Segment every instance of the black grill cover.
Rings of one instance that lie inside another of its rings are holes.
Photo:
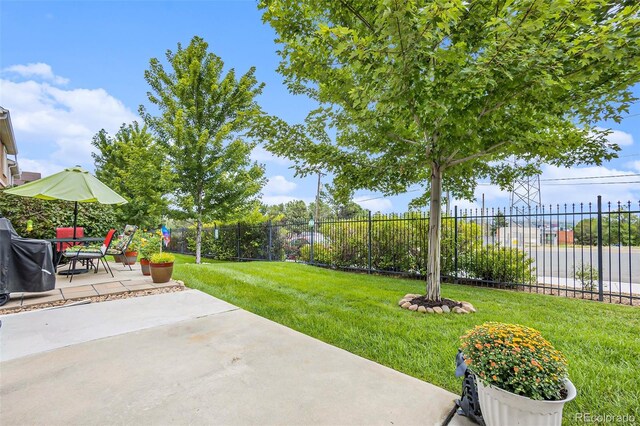
[[[7,218],[0,218],[0,295],[12,292],[41,292],[55,289],[55,271],[53,263],[52,249],[50,242],[43,240],[21,238],[16,232]]]

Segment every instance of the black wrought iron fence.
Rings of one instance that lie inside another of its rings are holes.
[[[640,301],[640,203],[608,203],[603,206],[599,196],[597,203],[548,206],[538,209],[455,209],[442,219],[441,272],[444,280],[457,283],[516,289],[533,292],[630,304]],[[373,214],[349,220],[330,219],[314,222],[267,222],[255,225],[237,224],[205,229],[202,241],[202,252],[205,257],[224,260],[258,260],[307,262],[315,265],[356,271],[423,277],[427,267],[429,217],[420,211],[402,214]],[[173,229],[169,250],[181,253],[193,253],[195,249],[195,229]]]

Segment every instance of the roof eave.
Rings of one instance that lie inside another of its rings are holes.
[[[15,137],[12,126],[9,110],[0,107],[0,138],[5,146],[7,151],[7,154],[12,155],[17,155],[18,153],[17,146],[15,141]]]

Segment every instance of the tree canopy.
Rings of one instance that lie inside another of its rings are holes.
[[[173,200],[178,217],[194,219],[196,223],[196,263],[200,262],[202,222],[216,220],[222,221],[244,209],[250,209],[264,182],[263,167],[250,160],[249,155],[255,144],[243,135],[254,123],[254,119],[262,112],[255,99],[262,91],[263,85],[256,80],[254,67],[238,78],[233,68],[224,74],[224,63],[221,58],[208,51],[208,44],[197,35],[185,49],[179,43],[176,52],[168,50],[166,54],[167,68],[156,58],[150,59],[150,68],[145,71],[145,78],[149,85],[148,100],[160,111],[157,115],[149,112],[144,106],[140,106],[140,112],[145,121],[156,133],[167,154],[171,168],[177,182]]]
[[[427,295],[439,300],[439,250],[441,219],[441,196],[443,188],[457,197],[472,198],[478,179],[486,178],[506,188],[515,176],[537,173],[542,163],[564,166],[602,162],[613,157],[620,148],[606,139],[608,131],[595,126],[602,120],[620,120],[634,99],[629,87],[640,80],[639,3],[634,0],[572,0],[548,2],[537,0],[433,0],[429,1],[363,0],[320,0],[314,1],[262,0],[263,19],[275,29],[282,59],[278,69],[292,93],[305,94],[319,103],[303,124],[290,126],[278,120],[265,121],[263,133],[271,132],[268,147],[273,153],[295,160],[299,174],[313,174],[319,169],[333,173],[336,186],[344,191],[363,188],[394,194],[405,192],[410,185],[421,184],[426,190],[414,203],[430,203],[429,265],[427,275]],[[514,158],[524,160],[525,167],[508,161]]]
[[[115,136],[109,135],[104,129],[100,131],[93,137],[92,144],[99,151],[92,153],[96,170],[96,176],[130,202],[114,208],[119,222],[123,224],[130,223],[146,228],[156,227],[161,223],[163,214],[167,213],[168,200],[167,195],[171,190],[171,178],[166,158],[162,150],[149,131],[146,126],[140,126],[136,121],[131,124],[123,124]]]

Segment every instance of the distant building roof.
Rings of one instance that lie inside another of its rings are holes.
[[[18,186],[23,184],[41,179],[41,173],[35,172],[24,171],[20,173],[20,178],[16,179],[14,179],[14,185]]]

